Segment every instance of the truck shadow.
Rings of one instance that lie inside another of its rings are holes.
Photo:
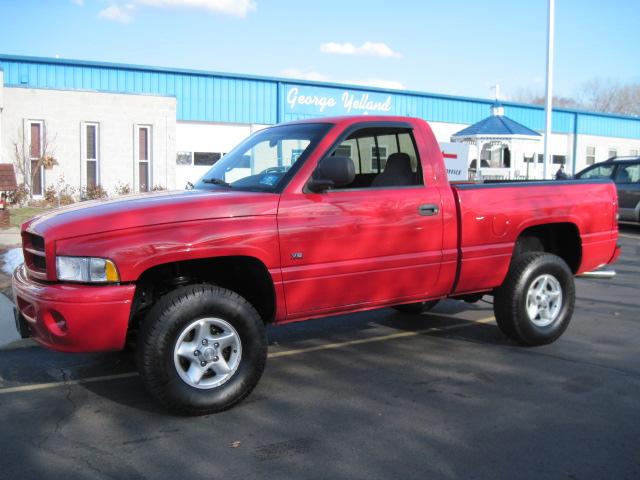
[[[398,312],[392,309],[382,309],[346,315],[323,318],[268,328],[269,354],[290,350],[320,347],[329,344],[345,344],[345,346],[329,349],[338,357],[345,349],[358,348],[350,346],[348,342],[365,340],[364,345],[388,343],[380,338],[400,333],[415,333],[415,337],[445,338],[457,342],[470,342],[496,346],[515,346],[516,344],[504,336],[494,323],[480,323],[450,316],[460,311],[468,311],[471,306],[455,301],[446,301],[429,312],[418,314],[407,314]],[[157,413],[165,411],[156,402],[150,399],[139,378],[126,379],[127,388],[110,388],[107,382],[86,383],[82,386],[97,395],[128,407]],[[270,371],[269,365],[274,362],[291,361],[295,363],[308,360],[318,352],[309,352],[279,360],[277,358],[268,360],[267,367],[261,382],[268,382]],[[136,370],[132,354],[121,354],[120,363],[129,365],[131,373]],[[253,393],[242,404],[250,403],[260,398],[252,398],[257,394]],[[404,338],[397,338],[390,341],[401,344]],[[483,318],[487,318],[489,310],[484,309]]]
[[[566,428],[574,428],[583,438],[603,439],[595,451],[602,463],[612,452],[605,447],[612,440],[602,437],[618,415],[632,415],[637,382],[626,376],[609,376],[589,365],[559,363],[552,355],[521,355],[514,361],[514,350],[524,351],[505,339],[494,324],[479,324],[450,316],[452,311],[470,307],[444,304],[424,315],[404,315],[388,309],[321,319],[269,329],[271,352],[405,332],[417,332],[408,337],[270,359],[260,385],[245,401],[227,412],[192,419],[168,415],[146,392],[137,376],[33,393],[23,401],[0,398],[5,426],[2,433],[9,475],[23,468],[26,477],[57,477],[74,466],[100,470],[101,475],[122,478],[171,478],[179,465],[180,475],[200,478],[215,470],[220,478],[397,478],[403,471],[421,473],[408,478],[466,477],[471,469],[487,479],[508,465],[497,457],[488,465],[485,459],[497,450],[510,452],[508,464],[522,463],[514,469],[532,468],[526,456],[517,455],[536,443],[544,453],[549,435],[566,435]],[[64,368],[71,374],[95,374],[98,363],[106,374],[110,365],[117,372],[133,371],[133,358],[131,354],[82,356],[83,361],[70,365],[71,355],[33,358],[35,363],[53,359],[54,368]],[[588,471],[573,460],[585,453],[580,442],[565,441],[565,453],[555,466],[588,476]],[[597,407],[600,414],[585,423],[583,414]],[[490,311],[479,307],[473,317],[487,318]],[[464,326],[454,330],[444,328],[456,324]],[[273,475],[259,476],[255,473],[267,471]],[[30,350],[24,356],[41,354]],[[617,408],[608,408],[614,398]]]

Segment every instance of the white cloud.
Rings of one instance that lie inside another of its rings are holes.
[[[204,10],[211,13],[234,16],[244,18],[250,12],[256,9],[256,3],[252,0],[136,0],[138,4],[151,7],[174,8],[188,8]]]
[[[280,76],[292,78],[315,81],[328,81],[329,77],[313,70],[304,70],[297,68],[287,68],[278,73]]]
[[[390,89],[404,90],[406,88],[403,83],[394,80],[378,79],[369,79],[365,80],[358,80],[346,82],[352,84],[379,88]]]
[[[83,6],[84,4],[84,0],[71,0],[72,2],[73,3],[78,6]]]
[[[99,16],[104,19],[117,22],[124,23],[130,23],[133,19],[133,11],[135,10],[135,6],[132,4],[118,5],[120,4],[112,4],[99,12]]]
[[[359,48],[351,43],[344,43],[330,42],[321,44],[320,49],[323,53],[343,55],[360,55],[373,56],[385,58],[398,57],[402,55],[392,50],[387,44],[380,42],[365,41]]]

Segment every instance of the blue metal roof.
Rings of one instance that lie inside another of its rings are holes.
[[[483,119],[492,100],[436,94],[423,92],[394,90],[332,83],[170,68],[63,59],[16,56],[0,54],[0,69],[4,70],[4,82],[6,87],[97,91],[101,92],[158,95],[175,97],[177,102],[177,119],[181,121],[199,121],[241,123],[273,124],[288,120],[335,115],[338,109],[304,110],[287,102],[287,95],[296,87],[306,95],[330,96],[340,104],[343,95],[369,95],[381,101],[389,97],[391,106],[384,114],[414,116],[430,121],[465,124],[473,124]],[[556,133],[583,134],[640,139],[640,118],[567,109],[553,109],[552,131]],[[534,130],[544,130],[544,107],[503,101],[506,114],[527,128]]]
[[[537,137],[541,135],[537,132],[509,118],[502,115],[492,115],[454,134],[453,137],[459,137],[479,135],[511,136],[516,135],[533,136]],[[500,105],[494,103],[494,107]]]

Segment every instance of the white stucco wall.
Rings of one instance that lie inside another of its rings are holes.
[[[544,165],[537,160],[537,154],[544,154],[544,134],[541,134],[538,142],[516,142],[515,147],[512,152],[512,168],[517,174],[526,176],[528,174],[530,179],[543,179]],[[565,171],[570,174],[572,170],[573,152],[573,136],[566,134],[552,134],[550,138],[549,147],[549,151],[550,155],[562,155],[566,156]],[[546,178],[553,178],[560,165],[552,163],[552,159],[549,159]],[[537,162],[527,164],[524,160],[525,153],[529,156],[533,153]]]
[[[45,186],[55,185],[61,178],[78,191],[86,186],[86,164],[82,159],[84,141],[82,133],[85,121],[99,124],[98,143],[98,183],[112,195],[117,184],[128,184],[136,191],[138,184],[138,142],[136,126],[146,125],[151,127],[151,185],[174,189],[175,180],[176,99],[172,98],[146,95],[113,94],[84,91],[70,91],[5,87],[2,119],[0,161],[4,163],[15,163],[15,143],[21,144],[24,135],[27,147],[29,142],[28,122],[32,120],[42,121],[51,152],[58,162],[57,166],[45,171]]]
[[[198,122],[177,122],[176,129],[176,152],[209,152],[226,153],[251,134],[253,130],[251,125],[245,124],[233,124]],[[210,166],[180,165],[175,165],[175,183],[177,188],[183,188],[189,182],[194,183],[211,168]]]
[[[636,150],[640,154],[640,139],[633,139],[585,135],[579,135],[577,143],[577,160],[576,171],[579,171],[587,166],[586,159],[586,152],[587,146],[595,146],[595,162],[603,161],[609,158],[608,152],[611,147],[617,149],[617,156],[626,156],[630,155],[632,150]]]
[[[181,121],[176,123],[176,151],[207,152],[221,152],[226,153],[251,133],[251,126],[243,124],[231,124],[200,122],[183,122]]]

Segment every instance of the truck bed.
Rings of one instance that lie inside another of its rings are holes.
[[[468,293],[490,289],[502,283],[511,261],[516,239],[528,229],[545,228],[555,225],[559,227],[556,242],[570,244],[573,251],[581,243],[581,250],[573,253],[576,259],[575,264],[569,266],[577,273],[592,270],[610,261],[615,252],[617,235],[617,199],[615,186],[610,180],[568,181],[505,181],[477,184],[451,184],[456,203],[458,232],[457,241],[458,265],[456,277],[452,291],[456,294]]]

